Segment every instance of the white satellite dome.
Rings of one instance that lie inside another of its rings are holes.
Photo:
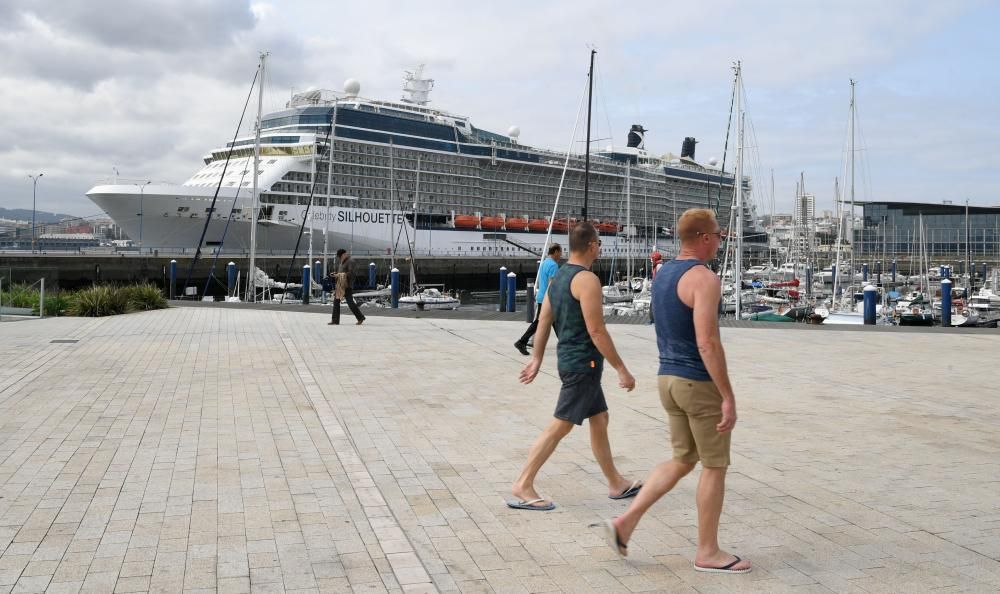
[[[718,160],[717,158],[713,156],[708,161],[709,165],[713,167],[714,167],[718,164]]]
[[[520,128],[515,125],[511,125],[508,130],[508,136],[515,139],[519,137],[520,133]]]
[[[361,85],[357,79],[349,78],[344,83],[343,89],[345,93],[349,96],[356,96],[360,93]]]

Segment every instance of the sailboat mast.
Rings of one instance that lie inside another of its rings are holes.
[[[851,253],[850,263],[851,265],[850,276],[851,284],[853,284],[855,267],[855,250],[857,246],[855,244],[854,225],[855,205],[855,128],[856,116],[855,89],[856,81],[850,78],[851,91],[850,114],[850,143],[849,147],[850,153],[850,231]]]
[[[316,181],[318,174],[318,147],[315,143],[311,163],[310,181],[312,187],[309,206],[311,207],[313,199],[315,193]],[[311,272],[314,264],[313,255],[313,249],[314,221],[307,220],[304,224],[308,225],[309,242],[308,249],[308,258],[307,262]],[[311,294],[311,286],[309,287],[303,287],[303,291],[307,291]]]
[[[771,227],[772,235],[773,237],[775,215],[774,210],[775,203],[774,202],[774,173],[773,168],[770,171],[770,198],[769,205],[770,209],[769,216],[769,224]],[[771,242],[769,239],[768,260],[768,275],[770,278],[773,265],[772,261],[773,259],[773,255],[771,246]]]
[[[396,197],[394,185],[394,146],[393,139],[390,137],[389,156],[389,185],[390,203],[393,209],[395,207]],[[390,216],[390,241],[391,249],[390,270],[395,268],[396,235],[395,228],[395,216]],[[402,212],[402,207],[399,211]]]
[[[966,245],[966,270],[969,280],[969,290],[973,289],[972,284],[973,274],[971,260],[970,231],[969,214],[969,200],[966,199],[965,217]]]
[[[737,215],[736,220],[736,228],[737,237],[734,280],[735,284],[735,310],[736,318],[740,319],[742,312],[742,297],[743,217],[743,188],[742,184],[743,168],[744,118],[742,102],[741,65],[739,60],[736,64],[736,112],[738,118],[736,168],[735,174]]]
[[[633,275],[632,268],[632,244],[631,221],[631,190],[630,163],[626,162],[626,224],[625,228],[626,234],[626,243],[628,251],[627,256],[627,281],[631,288],[631,280]]]
[[[335,129],[336,125],[338,104],[335,98],[334,105],[332,114],[329,141],[329,153],[328,164],[326,208],[324,230],[323,261],[323,272],[324,278],[329,275],[328,266],[328,241],[330,217],[330,203],[333,192],[332,185],[332,175],[334,159],[335,137]]]
[[[267,52],[262,52],[260,56],[259,66],[260,76],[258,83],[258,106],[257,119],[255,127],[254,160],[252,183],[252,218],[250,230],[249,284],[250,302],[256,302],[256,239],[259,214],[259,196],[258,175],[260,159],[260,141],[262,122],[263,87],[264,83]]]
[[[596,49],[591,49],[590,62],[588,77],[588,98],[585,161],[584,195],[581,216],[584,221],[587,221],[588,211],[589,185],[590,159],[591,129],[592,95],[594,60],[596,53]]]

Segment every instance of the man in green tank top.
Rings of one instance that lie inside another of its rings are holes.
[[[589,420],[592,451],[608,482],[609,498],[623,499],[637,495],[641,481],[629,481],[619,473],[614,463],[607,432],[609,418],[607,405],[601,386],[604,359],[618,372],[619,386],[630,392],[635,388],[635,381],[618,354],[604,322],[602,305],[603,297],[600,280],[590,269],[600,252],[600,239],[594,226],[585,222],[577,225],[569,234],[570,258],[552,279],[542,306],[532,359],[520,373],[520,382],[527,384],[532,382],[539,372],[550,330],[554,328],[558,338],[558,369],[562,384],[553,419],[531,447],[527,462],[511,491],[517,500],[506,502],[511,508],[543,511],[553,509],[555,504],[539,495],[534,486],[535,476],[563,438],[577,425]]]

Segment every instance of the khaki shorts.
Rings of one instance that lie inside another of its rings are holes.
[[[684,463],[693,464],[699,461],[706,467],[726,467],[730,465],[730,450],[731,432],[719,433],[715,428],[722,418],[721,407],[722,397],[712,381],[696,381],[676,376],[662,375],[657,377],[661,402],[668,415],[674,459]]]

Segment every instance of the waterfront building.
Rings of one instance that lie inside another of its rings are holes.
[[[969,256],[973,262],[998,260],[1000,247],[1000,207],[968,206],[947,201],[936,203],[867,201],[859,203],[863,212],[860,224],[854,230],[855,256],[864,259],[874,259],[884,253],[892,257],[919,253],[919,220],[923,222],[925,243],[931,258],[951,262],[962,262]]]

